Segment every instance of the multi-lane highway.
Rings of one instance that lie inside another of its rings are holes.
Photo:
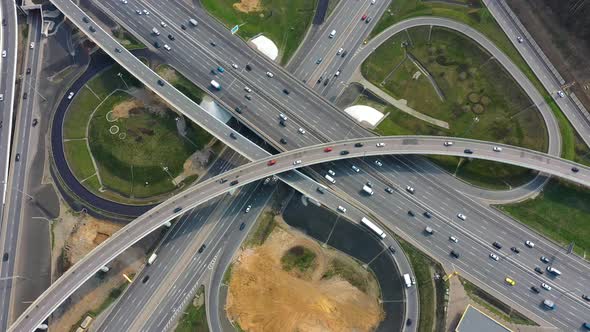
[[[24,50],[25,54],[21,76],[20,90],[18,96],[22,100],[19,104],[14,135],[12,156],[15,156],[10,161],[10,176],[6,188],[7,196],[4,222],[0,240],[0,245],[4,256],[0,270],[0,277],[2,285],[0,289],[0,330],[5,330],[12,320],[14,314],[18,315],[21,312],[13,313],[13,300],[17,283],[37,282],[39,280],[17,275],[18,260],[27,258],[17,256],[17,251],[20,227],[24,227],[21,222],[23,209],[27,208],[33,198],[27,191],[27,179],[29,163],[30,135],[36,123],[32,116],[36,105],[37,74],[40,68],[39,59],[41,46],[39,42],[41,38],[41,21],[40,12],[34,11],[30,13],[30,26],[28,40]]]
[[[2,220],[4,213],[4,206],[6,199],[7,192],[6,190],[8,178],[12,134],[13,114],[15,99],[15,91],[18,35],[16,5],[15,1],[2,1],[0,4],[0,21],[2,22],[0,28],[0,52],[6,52],[6,56],[0,56],[0,93],[2,97],[0,101],[0,193],[1,197],[0,212],[0,220]]]
[[[62,302],[99,269],[127,248],[168,221],[182,214],[184,209],[191,208],[241,185],[245,185],[275,173],[323,162],[354,157],[364,157],[391,153],[414,154],[420,153],[454,155],[462,154],[465,149],[474,149],[473,157],[489,160],[506,162],[516,165],[532,168],[586,185],[590,187],[590,167],[579,165],[572,162],[538,152],[504,145],[500,145],[502,152],[494,151],[495,143],[453,138],[454,145],[443,148],[450,138],[428,137],[380,137],[338,142],[299,149],[272,156],[229,171],[193,187],[165,202],[135,220],[97,247],[52,284],[18,319],[8,330],[15,331],[31,330],[41,322]],[[589,313],[590,307],[578,297],[566,291],[570,287],[587,287],[590,283],[586,274],[587,266],[583,265],[574,267],[579,271],[573,271],[573,265],[570,260],[569,270],[562,267],[565,274],[559,280],[565,280],[568,274],[576,274],[576,282],[555,286],[556,292],[561,288],[565,292],[559,298],[562,303],[566,304],[570,313],[578,313],[580,318]],[[559,311],[548,317],[541,318],[538,312],[533,312],[536,305],[525,298],[510,298],[509,301],[516,303],[542,321],[546,321],[557,326],[573,328],[579,323],[561,315]],[[536,278],[533,272],[526,271],[520,263],[511,263],[507,271],[521,270],[518,275]],[[451,216],[446,216],[446,224],[458,220]],[[471,251],[482,250],[482,245],[471,246]],[[492,279],[483,284],[489,286],[498,280]],[[514,293],[518,288],[503,291],[506,298],[509,291]],[[493,272],[499,271],[502,266],[498,265]],[[573,167],[577,168],[579,172],[572,172]],[[588,289],[575,289],[581,292]],[[501,288],[494,291],[502,293]],[[482,275],[490,279],[490,275]],[[483,257],[475,256],[476,260]],[[333,148],[328,152],[327,147]]]

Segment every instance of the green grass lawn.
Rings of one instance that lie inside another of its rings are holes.
[[[285,64],[293,54],[303,39],[315,13],[316,4],[317,0],[261,0],[261,9],[255,12],[246,13],[235,9],[234,4],[241,2],[234,0],[202,0],[201,2],[204,8],[228,27],[228,29],[236,25],[242,25],[237,34],[243,38],[248,39],[260,33],[271,39],[276,44],[279,49],[281,64]]]
[[[146,46],[138,40],[132,35],[122,28],[118,28],[120,29],[115,29],[114,28],[113,33],[116,38],[125,48],[129,50],[140,49],[146,48]]]
[[[65,116],[63,127],[63,139],[86,138],[86,130],[89,116],[100,102],[100,101],[88,88],[82,88],[74,98],[69,107]]]
[[[137,87],[142,86],[140,82],[117,64],[110,67],[89,81],[88,80],[87,86],[102,100],[108,96],[112,92],[117,89],[127,89],[127,87]],[[117,76],[120,72],[121,77]]]
[[[191,301],[186,309],[183,314],[174,332],[207,332],[209,331],[206,314],[206,307],[203,303],[196,307]],[[196,295],[204,298],[204,288],[205,287],[201,286]]]
[[[75,140],[64,142],[64,148],[69,167],[77,179],[80,181],[96,173],[90,154],[87,147],[87,144],[85,140]]]
[[[575,251],[580,254],[590,251],[590,226],[588,222],[590,213],[590,190],[565,181],[551,180],[540,195],[534,199],[515,204],[500,206],[499,208],[525,224],[554,240],[564,245],[575,242]]]
[[[253,247],[261,245],[273,231],[276,224],[274,220],[274,214],[268,211],[264,211],[258,218],[254,231],[249,234],[243,245],[245,247]]]
[[[296,246],[291,248],[285,253],[281,259],[282,266],[284,270],[289,271],[293,269],[297,269],[301,272],[305,272],[313,266],[315,262],[316,254],[308,248],[301,246]]]
[[[169,65],[160,65],[156,70],[157,73],[164,78],[171,84],[180,91],[197,104],[201,104],[205,92],[198,87],[185,77]]]
[[[105,187],[123,195],[136,198],[149,197],[176,189],[170,176],[174,177],[182,172],[184,162],[191,154],[208,142],[194,139],[197,136],[192,126],[188,127],[188,137],[193,139],[196,145],[178,135],[176,128],[175,113],[168,111],[163,114],[158,114],[139,108],[131,112],[128,118],[120,118],[114,122],[106,121],[106,115],[116,105],[124,101],[133,99],[127,93],[117,92],[107,99],[98,109],[91,121],[89,135],[91,150],[98,164],[100,176]],[[119,132],[113,136],[108,129],[114,125],[119,126]],[[168,167],[169,174],[163,170],[164,166]],[[204,138],[209,135],[199,135]]]
[[[362,67],[363,75],[370,81],[398,99],[405,99],[410,107],[420,112],[449,123],[450,130],[431,125],[408,115],[390,106],[385,106],[385,111],[391,114],[378,126],[377,131],[383,135],[418,134],[464,137],[510,144],[546,152],[548,141],[543,119],[528,97],[506,71],[473,41],[456,32],[441,28],[417,27],[394,36],[391,41],[379,47],[365,62]],[[504,189],[528,182],[535,175],[526,169],[481,161],[463,162],[457,174],[469,181],[474,180],[480,185],[498,189]],[[444,97],[440,97],[431,83],[409,56],[416,60],[432,75]],[[441,161],[441,165],[454,172],[458,162],[456,158],[434,158]],[[401,43],[413,41],[407,48],[408,57]]]
[[[99,191],[101,187],[99,180],[98,182],[98,177],[95,175],[86,179],[82,184],[85,187],[89,190],[95,193],[100,193],[100,191]]]

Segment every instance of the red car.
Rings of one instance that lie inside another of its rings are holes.
[[[324,152],[331,152],[332,151],[332,147],[326,147],[324,150]]]
[[[363,21],[367,18],[367,14],[364,14],[361,19]]]
[[[267,163],[268,166],[271,166],[275,164],[276,162],[276,160],[269,160]]]

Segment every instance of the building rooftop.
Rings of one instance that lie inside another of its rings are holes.
[[[454,332],[512,332],[512,331],[495,320],[472,306],[468,305],[459,322]]]

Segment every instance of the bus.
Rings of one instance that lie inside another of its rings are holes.
[[[386,237],[386,233],[383,231],[371,221],[364,217],[361,219],[361,223],[369,228],[376,234],[381,238],[383,239]]]
[[[412,284],[411,281],[410,275],[408,274],[404,274],[403,276],[405,284],[407,288],[410,288]]]

